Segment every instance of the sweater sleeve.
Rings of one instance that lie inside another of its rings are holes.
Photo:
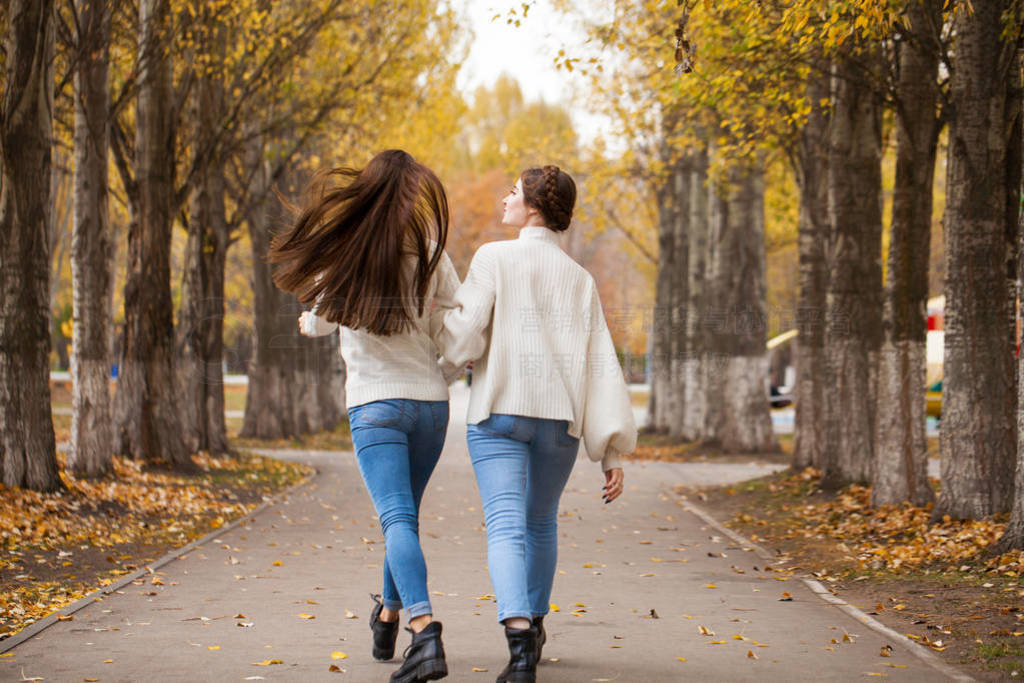
[[[300,330],[303,335],[312,337],[323,336],[330,334],[338,329],[338,324],[328,321],[317,314],[317,310],[323,295],[321,293],[311,311],[303,312],[300,316]],[[315,278],[318,283],[323,277],[323,273],[318,273]]]
[[[444,252],[435,272],[435,287],[428,320],[429,335],[440,351],[439,333],[443,328],[445,313],[455,307],[455,294],[460,284],[458,275],[448,255]],[[447,384],[451,384],[461,375],[463,367],[455,365],[442,355],[438,360],[438,366]]]
[[[637,429],[628,390],[603,313],[596,287],[591,292],[590,328],[587,355],[586,390],[584,396],[584,404],[582,432],[586,450],[592,460],[600,460],[604,471],[621,466],[619,455],[630,453],[635,449],[637,440]]]
[[[493,260],[486,244],[475,253],[465,280],[454,292],[440,319],[436,332],[435,340],[444,357],[455,366],[461,367],[482,356],[487,346],[496,292]]]

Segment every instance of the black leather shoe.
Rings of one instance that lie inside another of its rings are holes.
[[[546,641],[546,632],[543,623],[544,616],[537,616],[532,619],[532,626],[538,630],[538,637],[537,658],[539,664],[542,660],[542,651]]]
[[[390,679],[392,683],[417,683],[423,681],[436,680],[446,677],[448,672],[445,659],[445,655],[441,638],[442,626],[440,622],[433,621],[418,633],[413,633],[412,642],[404,654],[405,660],[400,668],[392,674]]]
[[[536,683],[536,668],[538,661],[538,629],[532,625],[526,629],[517,629],[506,626],[505,632],[510,654],[510,659],[508,664],[498,677],[495,683]]]
[[[370,625],[373,639],[372,656],[379,661],[386,661],[392,659],[394,655],[395,645],[399,628],[399,621],[389,622],[382,621],[380,617],[383,607],[380,594],[372,594],[371,599],[376,603],[370,615]]]

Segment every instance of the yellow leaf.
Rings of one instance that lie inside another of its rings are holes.
[[[721,645],[726,644],[726,641],[722,640],[718,641],[711,641],[709,644],[717,645]]]
[[[222,647],[214,645],[216,646],[208,646],[208,650],[214,651],[222,649],[220,648]]]
[[[115,660],[113,659],[105,659],[103,663],[114,663]]]
[[[706,636],[714,636],[716,632],[703,625],[699,625],[699,634]]]
[[[714,589],[718,588],[718,586],[714,584],[712,584],[708,583],[710,584],[705,584],[704,588]]]
[[[313,615],[305,613],[301,613],[296,616],[299,616],[300,618],[309,620],[311,619],[315,619],[315,615]]]
[[[336,651],[331,653],[331,660],[340,660],[345,659],[349,656],[345,653],[340,651]]]
[[[272,562],[273,566],[283,566],[283,562],[279,560]]]
[[[252,665],[259,666],[269,666],[279,664],[283,664],[283,660],[277,659],[266,659],[260,662],[253,662]]]
[[[686,662],[687,660],[686,658],[681,656],[677,656],[677,660],[682,662]]]
[[[488,672],[487,668],[476,667],[472,667],[472,672],[478,672],[476,673],[483,672]]]
[[[552,603],[549,605],[550,611],[555,612],[560,612],[560,607],[556,604]]]
[[[354,613],[347,609],[345,611],[345,618],[350,619],[354,619],[358,618],[358,615]]]

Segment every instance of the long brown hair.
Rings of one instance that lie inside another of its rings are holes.
[[[347,327],[385,336],[407,330],[412,321],[409,303],[414,303],[417,314],[422,316],[430,280],[442,256],[447,236],[449,213],[444,187],[434,173],[403,150],[387,150],[376,155],[362,170],[340,168],[317,173],[294,225],[274,238],[266,260],[280,264],[272,277],[279,288],[295,294],[304,305],[316,304],[318,316]],[[411,254],[418,259],[411,282],[406,281],[402,260]],[[337,179],[344,181],[339,186],[331,182]]]

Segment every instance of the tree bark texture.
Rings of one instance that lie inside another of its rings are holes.
[[[118,449],[134,459],[167,462],[177,467],[190,468],[191,460],[182,435],[173,365],[174,339],[172,301],[170,287],[170,247],[174,208],[175,132],[171,62],[168,50],[170,27],[169,0],[139,0],[140,68],[136,113],[135,180],[131,192],[132,214],[128,240],[128,271],[124,294],[124,333],[115,406]]]
[[[110,257],[113,246],[108,210],[109,75],[110,10],[106,3],[98,3],[93,0],[75,0],[80,19],[79,54],[75,77],[74,168],[74,216],[71,253],[74,316],[71,367],[73,398],[71,437],[68,467],[80,475],[95,476],[110,471],[114,448],[111,422],[110,361],[109,332],[112,324],[110,303],[113,284]]]
[[[656,193],[658,209],[658,259],[655,286],[655,301],[652,319],[652,351],[650,377],[649,427],[658,432],[668,431],[671,405],[670,397],[672,376],[671,350],[672,346],[671,313],[674,306],[673,285],[673,272],[675,268],[675,236],[672,203],[671,181],[669,176],[659,187]]]
[[[1024,394],[1024,354],[1018,353],[1016,363],[1017,380],[1016,437],[1016,467],[1013,500],[1009,522],[996,548],[999,553],[1007,550],[1024,548]],[[1017,244],[1016,279],[1019,299],[1024,301],[1024,222],[1024,212],[1017,211]],[[1019,89],[1022,85],[1019,74],[1024,74],[1024,52],[1019,52],[1018,57],[1018,70],[1010,69],[1010,82]],[[1017,149],[1019,162],[1024,168],[1024,145]],[[1019,182],[1018,193],[1024,193],[1024,182]],[[1024,126],[1024,121],[1018,120],[1018,133]],[[1021,312],[1018,311],[1017,320],[1021,319]]]
[[[224,345],[223,340],[225,269],[227,250],[230,243],[225,205],[224,158],[217,148],[205,152],[210,155],[190,196],[188,230],[181,298],[175,332],[175,367],[180,399],[182,427],[188,450],[223,454],[229,451],[226,427],[223,376]],[[198,153],[210,145],[211,131],[216,129],[224,107],[224,89],[218,74],[199,73],[192,101],[193,140]],[[216,26],[210,26],[211,40],[215,47],[220,35]]]
[[[727,452],[760,452],[774,450],[776,445],[769,412],[768,393],[768,360],[765,345],[766,328],[764,242],[764,182],[762,170],[753,163],[735,164],[712,194],[707,272],[709,288],[705,318],[708,344],[705,356],[707,377],[705,392],[707,406],[703,439]]]
[[[707,352],[705,318],[708,291],[707,270],[709,214],[708,152],[706,148],[694,152],[690,166],[689,201],[690,215],[688,223],[688,276],[687,297],[684,304],[687,312],[684,331],[686,352],[683,365],[683,410],[681,435],[684,439],[692,441],[702,438],[707,410],[707,367],[705,361]]]
[[[820,102],[830,99],[831,83],[824,64],[819,64],[808,84],[807,96],[812,108],[799,138],[797,156],[797,176],[800,194],[800,205],[798,229],[799,293],[796,315],[798,334],[794,353],[796,370],[793,468],[799,470],[810,467],[822,468],[824,458],[824,424],[826,380],[826,368],[824,347],[828,274],[826,244],[829,233],[828,218],[828,148],[830,113]]]
[[[934,500],[934,493],[928,481],[925,424],[927,302],[934,171],[940,122],[937,111],[939,94],[938,73],[943,4],[938,0],[921,0],[908,4],[907,17],[911,33],[898,45],[897,125],[897,156],[885,298],[885,336],[879,358],[874,475],[872,483],[872,505],[896,504],[906,501],[921,506]]]
[[[1014,350],[1006,338],[1013,317],[1006,293],[1006,246],[1007,202],[1004,193],[1009,164],[1020,164],[1020,158],[1009,158],[1010,139],[1005,126],[1016,106],[1007,89],[1008,70],[1015,66],[1015,47],[1003,42],[1001,17],[1008,4],[1004,1],[974,3],[972,12],[961,1],[954,16],[956,41],[951,78],[949,152],[945,229],[946,271],[945,343],[942,428],[940,437],[942,489],[933,514],[972,519],[1011,509],[1017,438],[1015,429]]]
[[[825,443],[822,486],[833,489],[855,482],[870,482],[873,459],[875,389],[878,354],[882,338],[881,201],[881,101],[876,89],[880,57],[876,47],[839,58],[834,67],[834,108],[830,129],[828,202],[831,233],[829,264],[831,275],[827,289],[825,344],[827,371],[826,411],[824,425]]]
[[[671,305],[666,315],[670,329],[669,356],[670,379],[668,390],[668,430],[671,437],[678,438],[685,435],[683,420],[686,408],[686,362],[689,352],[685,333],[688,314],[688,270],[691,208],[690,203],[691,197],[690,184],[692,180],[690,155],[687,151],[672,166],[669,181],[671,197],[671,219],[673,238],[673,267],[670,278],[671,294]]]
[[[52,0],[11,0],[6,7],[4,88],[0,102],[0,296],[0,461],[3,485],[51,492],[63,487],[58,473],[50,401],[49,372],[50,331],[49,286],[50,251],[48,233],[51,217],[51,157],[53,106],[54,6]]]

